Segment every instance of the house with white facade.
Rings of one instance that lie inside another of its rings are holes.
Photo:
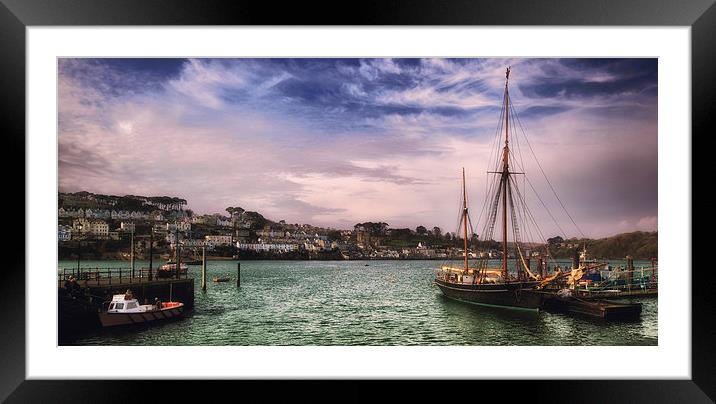
[[[71,227],[67,226],[63,226],[62,225],[58,226],[58,241],[67,241],[71,240],[72,230],[71,232]]]
[[[230,235],[205,235],[205,240],[214,244],[215,245],[228,245],[232,244],[232,236]]]
[[[298,244],[286,243],[245,243],[237,242],[237,249],[242,250],[256,251],[258,252],[262,251],[269,252],[269,251],[282,253],[294,251],[298,250]]]

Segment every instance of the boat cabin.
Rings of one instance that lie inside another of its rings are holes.
[[[109,303],[108,313],[139,313],[154,310],[157,308],[153,305],[140,305],[137,299],[132,296],[130,292],[126,294],[121,294],[113,295],[112,301]]]

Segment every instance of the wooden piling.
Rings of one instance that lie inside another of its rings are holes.
[[[131,272],[131,278],[135,278],[135,259],[134,248],[135,250],[134,241],[134,229],[133,227],[131,234],[130,242],[131,244],[130,252]]]
[[[153,266],[153,231],[154,233],[153,227],[153,223],[152,226],[150,230],[150,236],[149,257],[149,272],[148,276],[150,282],[153,278],[152,270]]]
[[[634,269],[633,260],[632,256],[628,256],[626,257],[627,265],[627,286],[628,290],[631,290],[632,285],[633,281],[633,273]]]
[[[241,273],[240,262],[238,262],[237,265],[237,287],[240,287],[241,283]]]
[[[207,268],[206,261],[206,246],[202,247],[202,285],[201,283],[202,291],[206,291],[206,266]]]
[[[175,220],[175,241],[176,249],[175,270],[175,275],[176,279],[180,278],[181,267],[180,262],[181,264],[181,252],[179,242],[179,238],[178,227]]]

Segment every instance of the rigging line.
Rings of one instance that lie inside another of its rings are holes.
[[[491,209],[489,218],[486,221],[484,229],[483,227],[484,239],[487,240],[493,240],[494,238],[493,236],[496,219],[496,214],[492,210],[496,208],[498,202],[494,200],[499,200],[499,196],[497,193],[492,200],[490,208]]]
[[[547,243],[547,239],[542,232],[541,229],[537,223],[528,206],[524,205],[525,207],[525,211],[534,224],[536,232],[540,235],[540,240],[545,244],[546,256],[556,264],[556,261],[551,255],[548,248],[546,247]],[[524,202],[524,196],[517,189],[517,194],[520,199]]]
[[[529,224],[526,220],[522,219],[521,222],[524,224],[524,228],[527,232],[531,240],[534,240],[534,236],[531,231]],[[517,185],[517,181],[515,178],[511,178],[511,181],[516,190],[519,192],[519,188]],[[520,163],[516,163],[517,168],[524,172],[526,170],[520,166]],[[525,208],[527,206],[526,202],[526,198],[524,198],[523,204]],[[523,217],[522,213],[518,211],[519,217],[524,218]],[[524,182],[525,181],[523,177],[523,184]]]
[[[504,114],[505,97],[503,93],[502,105],[500,111],[500,119],[498,120],[498,124],[493,135],[492,145],[490,148],[490,154],[488,158],[488,164],[487,171],[490,171],[490,163],[493,159],[493,155],[495,159],[494,167],[497,167],[499,163],[499,153],[496,153],[502,133],[502,118]],[[490,181],[489,174],[485,183],[485,197],[477,220],[478,227],[482,217],[482,215],[491,198],[492,186],[494,186],[494,181]]]
[[[526,273],[526,277],[536,279],[535,275],[531,272],[524,257],[523,250],[524,250],[521,246],[521,239],[517,221],[518,214],[519,214],[518,210],[514,209],[515,206],[512,194],[512,187],[509,187],[508,189],[510,205],[512,209],[512,215],[513,229],[515,236],[515,244],[517,255],[519,255],[519,262],[516,262],[516,268],[518,275],[518,279],[523,278],[520,276],[522,273]],[[519,191],[515,186],[515,191],[519,193]],[[511,180],[513,184],[515,180]]]
[[[497,215],[497,211],[499,206],[502,184],[502,179],[500,179],[500,185],[497,189],[495,193],[494,200],[493,200],[490,213],[489,226],[487,233],[491,240],[493,237],[495,224],[496,224]]]
[[[542,242],[546,247],[546,242],[543,235],[542,234],[541,230],[537,224],[529,209],[527,209],[527,214],[534,223],[535,227],[535,229],[539,234],[543,240]],[[552,262],[556,262],[552,256],[551,255],[548,249],[545,248],[545,252],[548,258],[547,262],[552,261]],[[522,195],[518,193],[518,197],[522,199]]]
[[[572,223],[581,235],[586,238],[586,237],[562,202],[548,178],[537,158],[535,153],[526,135],[524,128],[518,114],[516,116],[517,120],[524,137],[531,152],[539,168],[545,179],[549,185],[555,197],[559,202],[562,208],[567,215],[570,219]]]
[[[480,210],[476,224],[479,226],[481,222],[483,213],[485,212],[488,205],[489,200],[492,199],[491,196],[493,189],[495,181],[490,180],[490,174],[488,174],[486,185],[486,192],[485,196],[484,201]]]
[[[512,132],[516,136],[513,136],[516,145],[517,151],[517,157],[519,157],[520,165],[522,167],[522,171],[525,171],[524,168],[525,167],[523,157],[521,151],[520,141],[519,136],[517,136],[518,132],[515,123],[516,106],[513,101],[513,105],[510,111],[511,119],[511,123],[510,121]],[[509,101],[512,101],[511,97]]]
[[[485,222],[482,229],[482,233],[485,234],[488,227],[491,215],[491,207],[492,203],[491,202],[494,198],[495,189],[496,189],[498,181],[496,176],[488,174],[488,179],[490,187],[488,192],[486,195],[485,201],[483,205],[483,210],[488,213],[489,216],[486,217]],[[481,218],[483,212],[481,212]],[[478,220],[478,225],[480,223]]]
[[[524,217],[523,209],[525,209],[525,206],[521,205],[520,200],[517,200],[515,204],[514,204],[516,208],[515,213],[518,220],[518,224],[520,224],[520,228],[524,231],[523,235],[530,237],[530,240],[532,240],[531,233],[528,223],[525,222]],[[517,181],[515,178],[511,178],[511,181],[515,189],[515,192],[519,193],[519,189],[517,186]]]
[[[530,187],[537,197],[537,198],[550,216],[557,227],[565,236],[566,238],[566,233],[559,224],[554,217],[549,209],[539,195],[533,185],[529,178],[526,178],[527,183],[531,186]]]
[[[490,153],[487,160],[488,166],[486,171],[490,171],[492,167],[497,167],[499,163],[499,143],[502,138],[502,128],[505,105],[505,98],[503,93],[502,102],[500,112],[500,117],[497,124],[490,149]],[[487,203],[487,200],[484,201]]]
[[[499,171],[500,161],[499,144],[502,139],[503,125],[503,120],[506,108],[507,94],[503,93],[500,111],[500,115],[493,139],[493,142],[488,159],[488,172],[491,170],[490,163],[492,161],[492,171]],[[482,219],[483,213],[492,197],[497,181],[494,175],[491,182],[490,175],[488,174],[485,188],[486,190],[484,202],[477,221],[478,225]],[[489,218],[483,229],[483,235],[488,227]]]

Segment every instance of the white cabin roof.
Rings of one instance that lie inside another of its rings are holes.
[[[125,300],[125,294],[115,294],[117,295],[113,295],[112,302],[118,302],[116,301],[124,302]],[[136,299],[130,299],[133,300],[138,300]],[[129,301],[128,299],[127,301]]]

